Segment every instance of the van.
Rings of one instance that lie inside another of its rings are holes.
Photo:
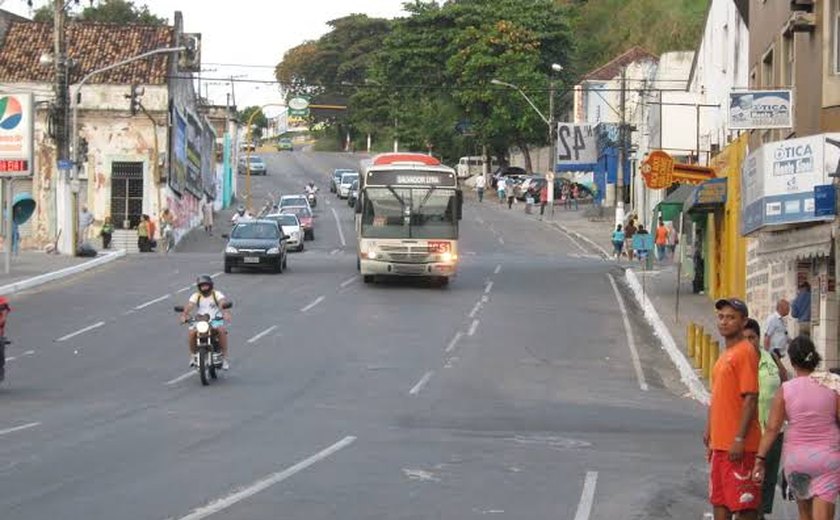
[[[463,179],[478,175],[484,172],[485,158],[480,156],[472,156],[470,157],[461,157],[456,168],[458,178]],[[497,161],[494,157],[491,161],[491,166],[488,171],[493,171],[499,166]]]

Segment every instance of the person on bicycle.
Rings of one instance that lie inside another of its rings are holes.
[[[226,299],[223,293],[214,289],[214,281],[209,275],[201,275],[196,280],[197,291],[190,298],[180,317],[182,323],[186,323],[194,311],[198,314],[210,316],[213,329],[218,336],[223,358],[223,370],[229,370],[228,353],[228,342],[227,331],[224,325],[225,321],[230,321],[231,315],[229,311],[223,309]],[[195,329],[191,327],[189,331],[189,339],[188,343],[190,356],[190,366],[197,366],[198,362],[196,350],[197,336]]]

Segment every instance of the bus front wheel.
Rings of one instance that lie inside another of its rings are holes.
[[[364,275],[363,278],[363,282],[366,284],[370,284],[374,282],[375,280],[374,275]]]

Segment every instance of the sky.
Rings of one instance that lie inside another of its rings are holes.
[[[403,15],[402,6],[404,0],[239,0],[231,1],[211,0],[133,0],[136,5],[148,5],[151,12],[172,22],[176,10],[182,11],[186,33],[198,32],[202,34],[202,60],[203,66],[201,90],[214,104],[226,104],[226,94],[231,92],[230,82],[222,79],[233,77],[242,80],[274,80],[273,69],[287,50],[307,40],[316,39],[328,31],[327,21],[354,13],[363,13],[370,16],[391,18]],[[233,86],[237,106],[241,109],[246,106],[280,102],[282,98],[276,85],[237,81]],[[0,0],[0,8],[25,16],[30,15],[26,0]],[[33,0],[35,8],[48,3],[52,0]],[[280,109],[266,108],[267,115],[276,114]],[[89,0],[81,0],[84,6]]]

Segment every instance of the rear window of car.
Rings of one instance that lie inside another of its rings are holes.
[[[351,174],[343,174],[341,178],[341,182],[342,184],[346,184],[351,183],[359,177],[357,173],[353,173]]]

